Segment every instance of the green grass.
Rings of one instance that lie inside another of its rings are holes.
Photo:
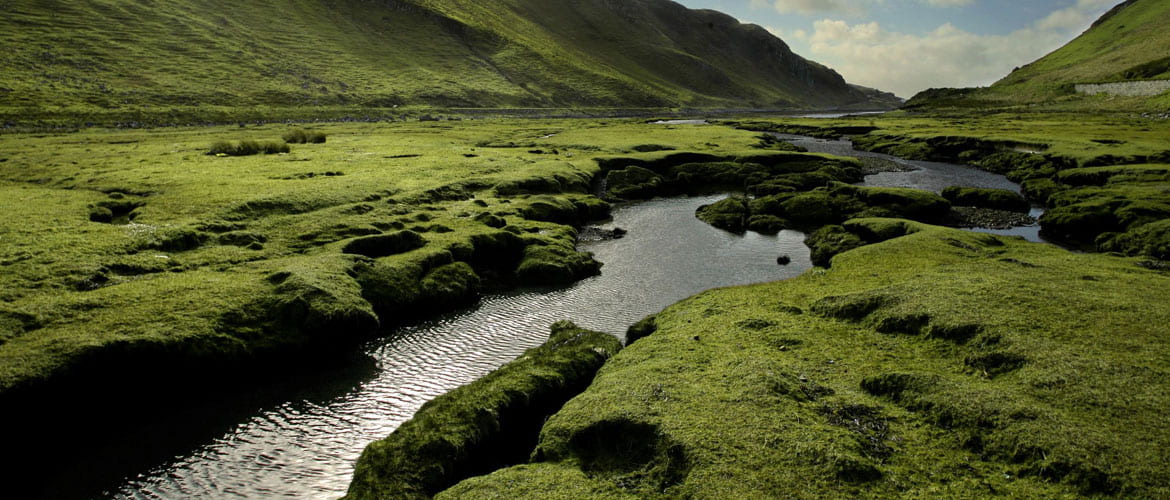
[[[633,344],[606,364],[591,387],[545,423],[533,462],[463,482],[436,498],[809,498],[846,497],[970,498],[1000,495],[1021,498],[1070,498],[1103,493],[1135,498],[1157,498],[1170,493],[1170,478],[1165,467],[1167,438],[1160,425],[1167,402],[1168,348],[1161,325],[1167,321],[1170,277],[1138,267],[1135,260],[1071,253],[1052,246],[909,223],[891,234],[888,219],[869,219],[850,223],[873,233],[906,235],[837,255],[831,269],[813,271],[795,280],[705,292],[666,309],[655,317],[656,331]]]
[[[1056,51],[1012,73],[993,86],[993,90],[1008,91],[1014,87],[1025,88],[1068,83],[1088,83],[1133,80],[1162,79],[1170,78],[1170,73],[1165,66],[1166,51],[1170,44],[1170,36],[1163,28],[1170,20],[1170,8],[1158,0],[1139,0],[1120,10]]]
[[[596,272],[596,263],[573,249],[574,232],[564,226],[605,214],[605,204],[585,194],[599,167],[593,156],[627,154],[647,142],[693,151],[751,150],[755,134],[718,127],[648,125],[634,121],[490,121],[318,125],[328,143],[297,146],[290,154],[237,157],[207,156],[207,145],[224,137],[263,142],[279,138],[290,129],[281,125],[132,131],[92,130],[79,133],[0,136],[0,234],[0,278],[0,393],[63,376],[75,365],[104,351],[129,353],[118,362],[165,352],[177,358],[206,356],[240,360],[278,348],[348,341],[329,337],[330,326],[350,325],[342,330],[356,337],[446,303],[451,307],[475,297],[480,276],[501,282],[560,283]],[[423,246],[396,251],[345,251],[364,239],[403,231],[418,233]],[[495,141],[519,147],[483,147]]]
[[[745,497],[905,496],[966,498],[997,492],[1016,497],[1071,497],[1096,491],[1143,498],[1170,495],[1160,423],[1166,402],[1166,276],[1156,261],[1089,254],[888,219],[866,219],[829,227],[814,245],[832,265],[790,282],[709,291],[668,309],[638,331],[643,338],[608,363],[592,387],[546,423],[531,463],[474,478],[439,496],[561,498]],[[591,260],[574,250],[572,224],[605,212],[605,204],[586,193],[594,176],[625,170],[635,184],[654,178],[749,185],[776,175],[800,184],[823,168],[857,168],[851,160],[762,149],[758,133],[717,126],[665,126],[630,120],[480,120],[457,122],[316,125],[328,143],[298,146],[288,154],[222,158],[205,154],[216,140],[272,141],[291,130],[284,125],[0,135],[0,279],[0,397],[40,388],[43,382],[98,374],[108,366],[159,366],[157,377],[179,376],[165,368],[220,366],[295,347],[340,345],[409,317],[473,300],[485,283],[537,283],[575,279],[597,270]],[[902,116],[824,122],[826,126],[865,126],[881,145],[986,160],[977,148],[1029,146],[1060,162],[1004,165],[1057,186],[1052,194],[1080,204],[1119,195],[1140,208],[1165,201],[1163,170],[1147,161],[1165,149],[1167,122],[1059,115],[926,118]],[[1116,236],[1101,249],[1164,256],[1167,223],[1158,219]],[[900,190],[863,190],[837,184],[824,189],[879,205],[894,198],[930,202]],[[1110,158],[1132,159],[1139,164],[1091,167]],[[811,126],[823,122],[778,120]]]

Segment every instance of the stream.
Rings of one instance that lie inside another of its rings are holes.
[[[623,337],[627,326],[681,299],[715,287],[779,280],[796,277],[811,267],[803,233],[788,230],[772,237],[751,232],[739,236],[709,226],[694,217],[697,207],[723,199],[725,195],[660,199],[617,207],[607,228],[620,227],[629,231],[625,238],[580,244],[604,264],[601,274],[564,288],[528,289],[485,297],[473,307],[395,329],[385,337],[365,345],[353,359],[244,390],[226,401],[216,401],[213,409],[160,416],[160,425],[120,437],[121,445],[79,458],[74,468],[94,475],[87,484],[59,491],[51,496],[94,496],[122,499],[223,498],[337,498],[345,493],[357,458],[368,443],[387,436],[428,400],[478,378],[546,340],[550,323],[567,318],[582,326]],[[864,185],[915,187],[937,191],[951,184],[1019,190],[1018,186],[997,175],[958,165],[908,161],[876,154],[916,170],[869,175]],[[854,151],[850,142],[779,136],[811,151],[864,156],[874,154]],[[994,232],[1038,240],[1038,228],[1026,227]],[[782,267],[775,262],[780,255],[789,255],[793,263]],[[126,463],[125,454],[144,455]]]
[[[561,289],[526,290],[485,297],[475,307],[398,329],[388,337],[368,344],[362,351],[377,364],[373,374],[356,372],[357,380],[338,380],[326,392],[261,408],[209,442],[176,453],[176,457],[126,480],[121,487],[104,495],[122,499],[173,498],[337,498],[344,494],[351,477],[354,463],[365,445],[390,434],[426,401],[480,377],[547,339],[549,325],[562,319],[622,337],[627,326],[679,300],[714,287],[787,279],[801,274],[811,266],[802,233],[787,230],[773,237],[750,232],[740,236],[710,227],[695,217],[696,208],[726,197],[718,196],[660,199],[617,208],[608,227],[620,227],[630,232],[626,238],[581,244],[582,250],[593,252],[604,265],[602,274]],[[780,254],[792,257],[792,264],[782,267],[775,261]]]

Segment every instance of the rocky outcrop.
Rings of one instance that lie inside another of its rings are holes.
[[[1128,97],[1144,97],[1155,96],[1170,90],[1170,80],[1155,80],[1151,81],[1135,81],[1125,82],[1076,84],[1075,88],[1078,93],[1094,95],[1099,94],[1105,94]]]

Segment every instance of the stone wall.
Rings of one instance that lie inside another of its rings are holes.
[[[1078,84],[1074,87],[1078,93],[1093,94],[1097,94],[1104,93],[1112,95],[1132,97],[1133,96],[1154,96],[1170,90],[1170,80],[1156,80],[1154,81],[1140,81],[1094,84]]]

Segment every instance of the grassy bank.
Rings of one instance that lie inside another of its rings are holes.
[[[1161,421],[1167,400],[1168,346],[1161,327],[1167,319],[1167,275],[1139,267],[1136,260],[1098,255],[1078,255],[1050,246],[887,219],[861,219],[850,224],[853,230],[898,237],[836,256],[830,269],[814,271],[791,281],[709,291],[668,308],[653,319],[654,330],[607,363],[590,389],[570,402],[544,426],[533,462],[465,481],[436,498],[771,498],[822,498],[830,496],[964,498],[995,496],[1059,498],[1095,494],[1156,498],[1170,491]]]
[[[464,479],[526,461],[534,446],[541,424],[567,401],[585,389],[606,360],[621,350],[621,343],[612,335],[584,330],[569,322],[558,322],[552,326],[551,336],[544,345],[526,351],[522,356],[471,384],[458,388],[431,401],[386,439],[370,444],[356,464],[355,477],[346,499],[426,499]]]

